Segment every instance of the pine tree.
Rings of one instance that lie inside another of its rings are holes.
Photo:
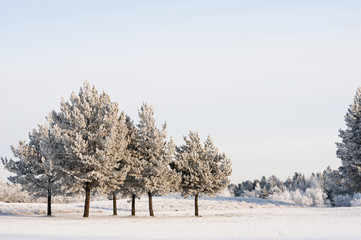
[[[262,189],[266,186],[267,182],[266,178],[267,177],[263,176],[262,177],[259,183],[260,183],[260,186]]]
[[[206,141],[204,143],[205,159],[209,164],[207,169],[212,179],[212,183],[210,188],[203,192],[208,195],[213,196],[224,189],[229,183],[229,177],[232,171],[230,159],[226,157],[225,153],[219,153],[218,149],[215,147],[211,136],[208,136]]]
[[[124,156],[125,160],[122,163],[127,165],[128,169],[128,172],[123,184],[120,185],[119,191],[122,197],[131,197],[131,215],[135,217],[135,202],[136,198],[140,198],[144,194],[146,193],[142,177],[142,163],[139,156],[137,149],[137,141],[138,131],[134,123],[129,116],[125,116],[125,122],[127,127],[126,142],[127,140],[126,155]]]
[[[260,198],[267,199],[269,195],[269,193],[266,188],[266,186],[265,186],[261,189],[260,194]]]
[[[293,181],[292,190],[295,191],[298,189],[298,190],[305,191],[307,187],[306,179],[305,178],[304,174],[296,172],[295,173],[292,180]]]
[[[255,197],[260,198],[262,198],[262,188],[260,186],[259,181],[254,185],[254,189],[253,192],[255,196]]]
[[[181,173],[182,177],[180,185],[182,197],[193,196],[195,197],[195,216],[199,216],[198,205],[198,200],[199,194],[210,195],[214,195],[226,187],[229,183],[228,177],[231,173],[231,165],[230,160],[223,154],[218,153],[218,149],[214,147],[212,139],[208,137],[206,142],[202,145],[197,132],[190,131],[188,137],[184,137],[185,144],[176,148],[176,160],[174,164],[174,168]]]
[[[266,184],[266,188],[269,194],[273,194],[275,192],[279,192],[280,190],[280,181],[275,175],[271,175],[268,179]]]
[[[331,202],[332,205],[335,206],[334,197],[338,195],[344,195],[349,194],[350,196],[353,192],[349,190],[351,189],[349,185],[345,183],[345,179],[342,176],[340,171],[338,170],[332,170],[329,165],[326,170],[323,172],[324,186],[324,191],[327,195],[327,197]]]
[[[253,191],[254,189],[254,187],[252,181],[248,180],[244,181],[242,183],[242,190],[245,191]]]
[[[284,183],[285,187],[290,191],[292,190],[293,186],[293,181],[291,177],[289,176]]]
[[[144,188],[148,196],[149,202],[149,210],[150,216],[154,216],[152,200],[152,196],[157,195],[163,195],[176,190],[180,178],[178,174],[170,169],[170,164],[174,161],[175,146],[171,138],[169,142],[165,141],[167,136],[166,131],[166,124],[164,124],[161,130],[156,127],[155,123],[153,107],[144,103],[138,112],[139,116],[139,124],[137,124],[138,132],[135,143],[135,147],[137,152],[137,156],[140,161],[141,166],[140,167],[141,171],[138,180],[144,184]]]
[[[16,174],[15,176],[9,176],[9,181],[15,184],[20,184],[24,190],[25,189],[36,197],[47,197],[47,215],[52,215],[51,206],[51,200],[52,196],[61,193],[60,180],[57,174],[58,158],[62,155],[63,151],[62,147],[55,139],[54,129],[52,129],[48,126],[39,125],[39,130],[34,129],[32,133],[29,134],[29,144],[24,141],[20,141],[18,147],[11,146],[14,156],[20,160],[16,161],[12,159],[2,158],[2,161],[6,169]]]
[[[90,192],[95,189],[105,189],[105,185],[114,180],[114,172],[118,165],[117,153],[114,153],[114,147],[119,143],[118,120],[118,105],[110,100],[110,97],[105,93],[98,94],[98,91],[86,81],[78,94],[72,93],[69,102],[62,100],[60,112],[53,111],[49,121],[52,126],[59,128],[59,132],[56,137],[64,144],[65,155],[61,160],[59,165],[64,183],[63,187],[69,192],[76,192],[85,189],[85,194],[84,217],[89,217]]]
[[[238,189],[237,185],[236,185],[232,183],[228,185],[228,189],[230,193],[231,193],[233,197],[234,197],[238,196],[236,194]]]
[[[123,184],[128,174],[130,167],[128,163],[127,145],[128,144],[127,139],[128,130],[127,126],[124,112],[122,112],[119,117],[118,121],[115,125],[115,128],[113,128],[112,137],[113,140],[109,142],[106,146],[106,151],[112,163],[116,162],[117,164],[115,168],[110,170],[107,174],[107,177],[101,185],[102,192],[108,193],[112,196],[113,204],[113,215],[117,215],[117,207],[116,203],[117,199],[117,195],[120,191]]]
[[[346,126],[347,126],[346,130],[339,130],[339,137],[341,137],[342,141],[341,143],[336,143],[337,147],[337,157],[341,159],[342,163],[342,167],[340,169],[342,176],[346,181],[350,188],[353,192],[361,192],[361,87],[359,87],[356,92],[353,103],[349,107],[345,117]]]

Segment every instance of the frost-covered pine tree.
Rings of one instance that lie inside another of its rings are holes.
[[[205,160],[209,162],[208,168],[211,178],[213,178],[213,186],[204,193],[212,196],[223,190],[229,183],[229,176],[231,175],[232,171],[230,159],[226,157],[225,153],[220,153],[216,147],[215,147],[211,136],[208,136],[206,141],[204,143],[205,156]]]
[[[120,192],[122,186],[127,176],[129,169],[127,154],[127,139],[128,129],[126,123],[125,114],[126,113],[122,112],[119,117],[118,121],[113,129],[112,133],[110,138],[112,139],[106,146],[107,156],[111,159],[111,162],[118,162],[115,168],[107,173],[107,177],[104,181],[100,186],[103,192],[107,193],[112,195],[113,205],[113,215],[117,215],[117,207],[116,203],[117,199],[116,195]]]
[[[145,192],[144,180],[142,177],[142,162],[137,150],[137,143],[138,131],[134,123],[129,116],[125,116],[125,122],[127,127],[127,131],[126,140],[127,141],[126,154],[124,157],[126,160],[122,162],[128,166],[128,172],[123,184],[120,185],[119,191],[122,197],[131,197],[131,215],[135,217],[135,202],[136,198],[140,198]]]
[[[166,131],[166,124],[164,124],[161,130],[156,127],[153,107],[145,103],[144,103],[138,112],[139,116],[139,124],[137,124],[138,134],[135,143],[135,147],[137,152],[137,156],[141,163],[140,170],[141,168],[140,176],[136,177],[144,184],[144,189],[148,195],[149,201],[149,210],[150,216],[154,216],[152,201],[152,196],[157,195],[163,195],[178,189],[177,188],[180,178],[179,174],[172,170],[169,165],[174,161],[175,146],[171,138],[170,142],[165,141],[167,136]]]
[[[52,129],[48,126],[39,125],[39,130],[35,129],[29,135],[30,142],[20,141],[18,147],[11,146],[14,156],[20,160],[17,161],[12,159],[2,158],[2,161],[6,169],[15,174],[15,176],[11,176],[8,178],[10,182],[21,185],[23,189],[25,189],[36,197],[47,197],[47,215],[51,216],[51,200],[52,196],[61,193],[60,181],[57,169],[58,164],[57,162],[63,153],[62,145],[57,142],[55,138],[55,133],[56,129]]]
[[[292,180],[293,181],[292,190],[295,191],[298,189],[302,191],[305,191],[307,187],[306,178],[305,180],[305,175],[301,173],[295,172],[295,173]]]
[[[228,184],[228,188],[227,186],[229,192],[231,193],[232,197],[236,197],[236,194],[238,189],[237,185],[236,185],[232,183],[229,185]]]
[[[273,194],[273,193],[281,191],[280,190],[280,180],[274,175],[272,175],[267,179],[266,188],[269,194]]]
[[[269,195],[269,193],[266,188],[266,186],[264,186],[261,190],[259,196],[260,198],[267,199]]]
[[[349,107],[345,117],[346,126],[347,126],[346,130],[339,130],[339,136],[343,141],[339,143],[336,143],[337,147],[337,157],[341,159],[342,163],[342,167],[340,169],[342,176],[346,181],[350,188],[354,192],[361,192],[361,87],[359,87],[356,92],[353,103]]]
[[[330,201],[332,205],[332,206],[336,206],[335,197],[337,198],[338,195],[343,195],[343,196],[347,195],[351,195],[355,192],[354,191],[350,191],[351,187],[345,182],[345,178],[343,178],[340,170],[333,170],[328,166],[326,170],[323,172],[324,186],[324,190],[327,195],[327,197]]]
[[[252,191],[254,190],[254,186],[252,181],[248,180],[244,181],[243,181],[241,185],[241,188],[243,192],[248,191]]]
[[[263,175],[259,183],[260,184],[260,188],[262,188],[262,189],[266,186],[267,182],[265,175],[264,177]]]
[[[104,92],[99,94],[95,87],[91,87],[89,83],[86,81],[78,94],[72,93],[69,101],[62,100],[60,112],[53,111],[49,121],[52,126],[56,126],[60,130],[57,138],[62,142],[65,151],[65,155],[60,162],[60,168],[64,182],[63,187],[69,192],[76,192],[85,189],[85,195],[84,217],[89,217],[90,192],[95,189],[105,189],[105,185],[114,180],[114,172],[118,165],[118,153],[114,153],[114,149],[121,152],[121,145],[119,145],[120,149],[114,148],[119,142],[118,122],[118,107],[117,103],[111,101],[109,96]]]
[[[182,196],[186,197],[191,196],[195,196],[195,216],[199,216],[198,205],[198,200],[199,194],[210,195],[214,195],[224,189],[229,183],[228,177],[230,176],[232,170],[230,160],[226,157],[224,153],[220,154],[217,148],[214,147],[212,139],[209,136],[203,146],[201,143],[197,132],[190,131],[188,138],[184,136],[185,144],[176,148],[176,160],[174,163],[174,167],[177,172],[181,173],[182,180],[181,178],[180,188]]]
[[[293,186],[293,180],[289,175],[288,177],[284,183],[285,187],[290,191],[292,190]]]

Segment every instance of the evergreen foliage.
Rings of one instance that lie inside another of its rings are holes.
[[[11,183],[19,184],[26,190],[36,197],[46,197],[48,202],[47,215],[51,215],[51,196],[61,193],[60,184],[60,179],[57,173],[58,159],[61,155],[63,151],[61,146],[56,140],[54,136],[54,131],[48,126],[39,125],[39,130],[34,129],[33,132],[29,134],[29,144],[24,141],[20,141],[18,147],[11,146],[14,156],[20,160],[16,161],[12,159],[2,158],[2,162],[7,170],[16,174],[8,178]]]
[[[266,186],[267,182],[265,175],[264,177],[263,175],[260,181],[259,180],[260,188],[264,189],[263,188]]]
[[[209,136],[202,146],[197,134],[191,133],[189,142],[185,136],[186,145],[176,148],[172,138],[167,142],[166,123],[159,130],[155,123],[153,107],[144,103],[139,111],[139,121],[137,125],[124,113],[119,114],[118,104],[111,101],[109,96],[105,92],[100,93],[86,81],[80,89],[78,94],[72,93],[68,101],[62,100],[60,104],[60,111],[54,111],[47,117],[48,125],[39,125],[39,129],[35,129],[29,135],[29,142],[21,141],[17,147],[12,146],[12,150],[17,160],[1,158],[6,169],[15,174],[8,179],[13,183],[20,185],[36,197],[47,197],[48,203],[48,214],[51,215],[51,208],[52,196],[59,195],[75,195],[85,190],[84,218],[89,216],[90,196],[91,192],[96,193],[111,194],[113,201],[113,214],[117,215],[116,195],[120,193],[122,197],[132,197],[132,215],[135,215],[135,199],[147,194],[149,199],[149,213],[153,216],[152,196],[157,196],[179,191],[185,196],[192,195],[196,197],[196,207],[198,208],[198,194],[214,195],[227,187],[229,182],[228,177],[231,173],[231,163],[224,153],[219,153]],[[192,146],[195,142],[199,146]]]
[[[304,191],[307,187],[306,180],[304,174],[296,172],[295,173],[292,180],[292,190],[294,190],[298,189]]]
[[[281,186],[281,182],[280,181],[275,175],[271,175],[268,179],[266,183],[265,187],[269,194],[271,194],[275,192],[278,192]]]
[[[123,139],[122,126],[118,120],[118,106],[115,102],[111,102],[110,97],[105,93],[98,94],[98,91],[87,82],[85,82],[78,95],[72,93],[69,102],[62,101],[60,113],[53,111],[49,121],[51,126],[59,128],[57,138],[63,143],[65,154],[60,163],[60,171],[64,180],[63,186],[67,191],[74,192],[84,189],[86,194],[84,212],[84,217],[89,217],[90,191],[96,189],[107,189],[105,185],[113,181],[118,173],[115,172],[118,166],[119,157],[122,153],[126,145],[122,143]]]
[[[113,215],[117,215],[117,209],[116,202],[117,198],[116,196],[120,191],[128,174],[130,167],[127,148],[128,143],[128,139],[127,137],[128,133],[128,129],[126,121],[125,113],[123,111],[120,115],[117,123],[112,134],[112,139],[111,144],[106,145],[109,154],[109,158],[114,159],[110,162],[117,162],[116,167],[112,171],[108,172],[108,176],[100,186],[103,192],[112,194],[113,204]]]
[[[197,132],[190,131],[188,138],[184,136],[185,144],[178,147],[176,149],[177,154],[174,166],[177,172],[181,173],[182,178],[180,183],[181,193],[183,197],[191,196],[195,196],[195,215],[198,216],[198,198],[199,194],[210,195],[214,195],[228,186],[229,182],[228,176],[229,177],[231,173],[231,163],[224,153],[220,154],[213,144],[212,138],[208,137],[203,146],[201,143]]]
[[[149,198],[149,208],[150,216],[154,216],[152,204],[152,196],[157,195],[163,195],[177,190],[178,183],[180,179],[179,175],[169,167],[174,160],[175,146],[171,138],[169,142],[165,141],[167,136],[166,131],[166,124],[163,124],[162,129],[158,129],[155,124],[154,113],[153,107],[145,103],[144,103],[138,112],[139,116],[139,124],[137,124],[138,133],[135,142],[136,154],[140,161],[139,174],[136,178],[141,182]]]
[[[284,185],[287,189],[291,190],[293,187],[293,179],[290,177],[288,177],[284,183]]]
[[[356,92],[353,103],[349,107],[345,117],[346,126],[347,126],[346,130],[339,130],[339,136],[343,141],[339,143],[336,143],[337,149],[336,155],[341,159],[342,163],[342,167],[339,169],[343,177],[346,181],[346,183],[353,192],[361,192],[361,87],[359,87]]]
[[[126,138],[127,145],[124,157],[126,159],[121,163],[120,167],[124,166],[122,164],[126,164],[128,168],[128,172],[125,179],[124,178],[124,183],[119,185],[119,191],[122,197],[130,197],[132,206],[131,215],[134,216],[135,214],[135,202],[136,198],[139,198],[147,192],[144,186],[143,181],[141,177],[142,169],[142,162],[137,150],[137,146],[138,130],[133,122],[129,116],[125,116],[125,122],[127,127],[127,131]]]

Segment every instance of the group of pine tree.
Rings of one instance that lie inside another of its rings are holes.
[[[47,118],[47,124],[40,125],[29,134],[29,141],[20,141],[18,146],[11,146],[15,159],[1,158],[6,169],[15,174],[7,179],[14,184],[20,184],[22,188],[39,197],[47,197],[48,201],[47,215],[51,215],[51,202],[54,195],[69,195],[85,192],[84,218],[89,216],[90,198],[92,190],[113,195],[113,210],[116,215],[116,196],[128,197],[132,199],[131,215],[135,215],[135,199],[147,194],[149,201],[149,214],[154,217],[152,201],[152,197],[176,192],[185,197],[194,195],[195,201],[195,215],[198,216],[198,195],[214,195],[228,186],[231,172],[231,163],[224,153],[219,153],[209,136],[203,144],[197,132],[190,131],[188,136],[184,137],[185,144],[177,147],[171,138],[167,141],[166,123],[159,129],[156,125],[152,106],[144,103],[138,112],[139,116],[139,123],[135,124],[124,112],[120,112],[117,103],[111,101],[110,97],[104,92],[100,93],[86,81],[78,94],[72,93],[69,101],[62,100],[59,111],[52,111]]]
[[[67,102],[63,100],[59,112],[54,111],[49,114],[47,124],[39,126],[30,133],[28,142],[20,141],[18,146],[11,148],[17,160],[1,158],[5,168],[15,174],[9,178],[10,182],[20,185],[35,196],[48,198],[48,215],[51,215],[51,197],[57,195],[71,195],[85,192],[84,218],[89,216],[90,193],[95,191],[112,195],[114,214],[116,214],[116,196],[131,198],[132,207],[131,214],[135,216],[135,199],[145,195],[148,195],[150,216],[154,216],[152,202],[152,197],[175,192],[181,193],[183,197],[195,196],[195,215],[198,215],[198,194],[213,195],[229,185],[228,177],[231,173],[231,163],[224,153],[220,154],[209,136],[203,145],[197,133],[190,131],[188,136],[184,137],[185,143],[177,147],[172,140],[167,141],[165,123],[161,129],[156,128],[153,109],[150,105],[144,103],[139,111],[139,123],[135,125],[128,115],[119,112],[117,103],[112,102],[106,93],[100,93],[86,81],[78,94],[73,93]],[[274,175],[268,178],[263,177],[259,180],[245,181],[237,185],[232,184],[227,187],[238,197],[248,192],[257,191],[259,197],[265,198],[278,191],[306,190],[315,182],[322,187],[329,200],[333,203],[333,198],[338,195],[360,193],[361,189],[361,88],[358,88],[354,99],[345,116],[346,130],[339,130],[339,135],[342,141],[337,144],[337,155],[343,164],[336,170],[327,169],[322,173],[312,174],[312,180],[307,180],[303,174],[297,173],[283,182]]]

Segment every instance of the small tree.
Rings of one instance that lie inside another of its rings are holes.
[[[144,184],[144,188],[148,195],[149,201],[149,210],[150,216],[154,216],[152,201],[152,196],[157,195],[163,195],[175,190],[180,179],[179,175],[170,169],[170,164],[174,161],[175,146],[171,138],[170,142],[165,141],[167,136],[166,131],[166,124],[164,124],[161,130],[156,127],[155,123],[153,107],[147,104],[143,104],[138,112],[139,116],[138,132],[135,144],[136,151],[141,165],[140,167],[141,171],[138,180]]]
[[[275,175],[271,175],[267,180],[265,187],[269,194],[271,194],[280,190],[280,181]]]
[[[352,189],[346,181],[346,179],[342,177],[341,171],[337,170],[333,170],[328,166],[326,170],[323,172],[324,186],[324,190],[327,195],[327,197],[330,201],[332,205],[332,206],[336,206],[335,197],[339,195],[351,195],[354,193]]]
[[[254,190],[254,186],[252,182],[253,181],[247,180],[245,181],[243,181],[241,185],[242,190],[245,191],[252,191]]]
[[[49,120],[50,124],[59,128],[59,132],[57,136],[64,146],[65,154],[59,165],[64,181],[64,188],[69,192],[75,192],[84,189],[85,193],[84,217],[89,217],[90,195],[91,190],[98,189],[105,189],[105,186],[114,180],[114,172],[118,165],[119,159],[115,155],[114,149],[121,150],[114,147],[119,143],[118,120],[118,106],[115,102],[111,102],[110,97],[105,93],[98,94],[98,91],[86,81],[78,94],[72,93],[69,102],[62,101],[60,112],[53,112]]]
[[[267,182],[265,175],[264,177],[263,175],[259,183],[260,184],[260,188],[262,188],[262,189],[266,186]]]
[[[30,140],[28,144],[24,141],[20,141],[18,147],[11,146],[13,152],[15,157],[20,158],[17,162],[12,159],[2,158],[2,162],[5,166],[5,168],[11,172],[15,173],[15,176],[9,176],[9,181],[15,184],[20,184],[24,190],[25,189],[36,197],[47,197],[47,215],[52,215],[51,206],[51,199],[53,195],[60,193],[60,181],[59,176],[57,173],[57,161],[63,152],[62,146],[58,143],[54,137],[54,129],[52,129],[48,126],[43,126],[39,125],[39,130],[34,129],[29,135]]]
[[[347,126],[346,130],[339,130],[339,136],[343,141],[339,143],[336,143],[337,149],[337,157],[341,159],[342,165],[340,169],[342,176],[346,181],[346,184],[350,186],[350,190],[354,192],[361,192],[361,87],[359,87],[356,92],[353,104],[349,105],[348,111],[345,116],[346,127]]]
[[[227,186],[229,192],[230,192],[233,197],[237,196],[236,195],[236,193],[238,189],[237,185],[233,184],[232,182],[229,186],[228,184],[228,188]]]
[[[292,180],[293,184],[292,186],[292,190],[295,191],[298,189],[302,191],[305,191],[307,187],[307,185],[306,180],[304,174],[296,172],[295,173]]]
[[[108,157],[112,163],[117,162],[116,166],[107,173],[107,177],[103,180],[105,181],[100,185],[102,192],[109,193],[112,195],[113,207],[113,215],[117,215],[117,199],[116,195],[120,192],[120,186],[123,185],[129,171],[130,167],[128,163],[128,155],[127,150],[128,138],[127,140],[128,129],[126,124],[124,111],[122,112],[119,117],[118,121],[113,129],[111,136],[112,140],[106,145],[106,152],[108,153]]]
[[[288,177],[284,183],[285,186],[290,192],[293,188],[293,180],[289,175]]]
[[[182,178],[180,183],[181,193],[183,197],[191,196],[195,196],[195,216],[199,216],[198,205],[198,200],[199,194],[214,195],[226,187],[229,183],[228,177],[231,173],[231,161],[223,154],[218,153],[218,149],[214,147],[212,139],[209,136],[203,147],[201,143],[197,132],[190,131],[188,138],[184,136],[185,145],[182,145],[176,148],[176,160],[173,166],[177,172],[181,173]]]
[[[127,165],[128,169],[128,173],[123,183],[119,185],[119,191],[123,197],[131,197],[131,215],[135,217],[135,200],[141,196],[146,193],[143,181],[142,174],[143,170],[142,169],[143,166],[137,150],[137,141],[138,131],[130,117],[126,115],[125,121],[127,128],[127,132],[126,139],[127,143],[125,159],[122,163]]]

